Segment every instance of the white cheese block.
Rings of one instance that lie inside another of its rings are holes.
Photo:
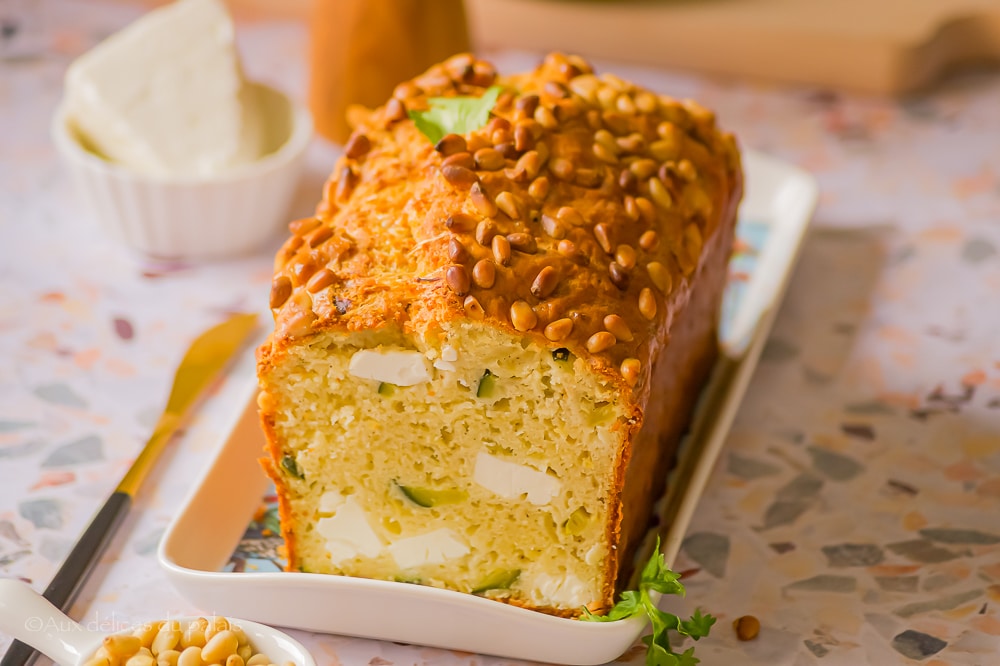
[[[576,608],[583,606],[597,598],[597,591],[577,577],[568,573],[561,576],[552,576],[545,574],[537,574],[531,580],[531,585],[529,593],[533,602],[540,605],[551,604],[566,608]]]
[[[421,566],[427,564],[440,564],[452,559],[466,555],[471,551],[466,544],[459,540],[452,530],[446,528],[442,528],[431,532],[420,535],[399,540],[388,546],[388,550],[401,569],[407,569]]]
[[[383,543],[370,526],[365,512],[352,495],[341,499],[337,493],[326,493],[320,500],[321,511],[334,511],[333,516],[320,518],[316,524],[316,529],[326,540],[331,560],[334,564],[362,555],[371,558],[377,557],[383,550]]]
[[[481,451],[477,456],[473,476],[475,482],[501,497],[512,499],[526,495],[529,502],[536,505],[547,505],[559,492],[561,487],[559,480],[542,471],[535,470],[530,467],[510,462]]]
[[[221,0],[181,0],[145,15],[76,60],[67,71],[65,83],[67,115],[95,149],[108,158],[142,172],[159,175],[204,176],[218,173],[258,158],[263,147],[263,125],[250,102],[251,90],[245,83],[235,47],[233,24]]]
[[[431,380],[424,355],[415,351],[396,351],[360,350],[353,355],[349,364],[349,373],[358,378],[374,380],[400,386],[411,386]]]

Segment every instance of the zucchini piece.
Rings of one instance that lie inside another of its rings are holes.
[[[480,381],[477,390],[477,397],[484,398],[489,398],[494,397],[496,390],[496,376],[488,369],[486,369]]]
[[[493,572],[480,582],[478,586],[472,590],[472,594],[479,594],[488,590],[509,589],[517,580],[521,572],[519,568],[511,570],[497,570]]]
[[[454,504],[466,501],[468,498],[468,494],[465,490],[453,489],[436,490],[432,489],[406,486],[397,484],[404,495],[411,501],[419,506],[426,508],[449,504]]]
[[[297,479],[304,480],[304,475],[298,466],[294,457],[290,455],[285,455],[281,460],[281,466],[288,474]]]
[[[378,394],[384,396],[389,397],[394,395],[396,391],[396,385],[390,383],[384,382],[380,382],[377,390]]]

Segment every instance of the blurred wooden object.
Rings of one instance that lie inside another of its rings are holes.
[[[517,48],[541,51],[558,50],[590,56],[718,74],[836,87],[871,93],[902,94],[926,87],[951,69],[975,62],[1000,60],[1000,0],[686,0],[642,1],[466,0],[473,39],[479,49]]]
[[[431,65],[456,53],[469,50],[468,28],[462,0],[316,0],[310,20],[310,78],[309,101],[317,131],[328,139],[343,143],[350,134],[345,112],[352,105],[376,106],[386,101],[398,83],[423,71]]]

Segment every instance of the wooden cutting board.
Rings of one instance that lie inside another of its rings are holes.
[[[971,64],[1000,61],[1000,0],[466,0],[471,35],[478,48],[518,48],[539,51],[557,50],[604,58],[724,75],[819,85],[882,94],[902,94],[925,88],[952,70]]]

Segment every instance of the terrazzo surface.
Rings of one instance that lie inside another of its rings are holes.
[[[781,87],[596,63],[661,92],[697,99],[740,137],[741,143],[808,169],[820,182],[821,202],[762,359],[688,531],[676,567],[684,571],[688,597],[670,603],[671,610],[699,607],[720,617],[710,637],[699,642],[696,653],[706,665],[999,664],[1000,656],[1000,134],[1000,72],[963,73],[922,96],[897,102],[803,87]],[[0,320],[0,575],[22,577],[41,590],[147,437],[168,391],[172,374],[190,338],[229,312],[265,309],[274,242],[256,255],[212,265],[150,264],[112,243],[82,210],[47,135],[65,67],[73,57],[138,14],[129,4],[46,1],[40,5],[38,46],[0,65]],[[246,392],[223,381],[187,431],[173,443],[73,611],[90,627],[111,630],[152,618],[197,612],[168,584],[154,557],[160,536],[223,436],[227,400]],[[292,22],[244,20],[238,30],[248,73],[300,95],[304,87],[304,30]],[[323,664],[500,664],[505,659],[295,631]],[[295,209],[308,212],[337,150],[316,143]],[[763,629],[756,641],[738,642],[730,623],[744,613],[759,617]],[[504,52],[495,58],[502,71],[530,66],[538,56]],[[622,656],[621,663],[642,663],[642,645]]]

